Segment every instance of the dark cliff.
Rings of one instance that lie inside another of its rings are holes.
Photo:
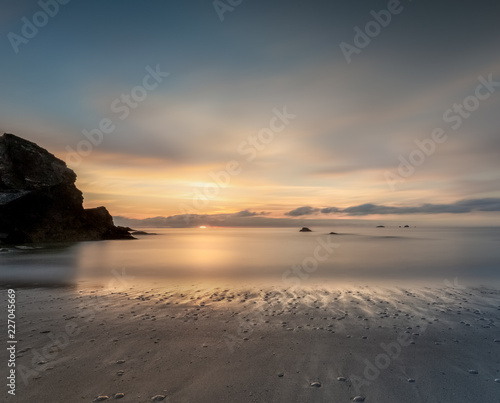
[[[4,134],[0,139],[0,242],[9,243],[18,243],[101,240],[110,239],[133,239],[127,229],[115,226],[111,216],[105,207],[90,209],[83,209],[83,194],[75,187],[76,175],[64,162],[34,143],[11,134]]]

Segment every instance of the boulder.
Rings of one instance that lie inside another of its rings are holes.
[[[312,232],[309,228],[305,227],[302,227],[299,232]]]
[[[114,225],[112,217],[105,207],[83,209],[83,193],[75,187],[76,175],[64,162],[36,144],[11,134],[4,134],[0,139],[0,241],[9,244],[49,242],[89,241],[111,239],[133,239],[128,230]]]

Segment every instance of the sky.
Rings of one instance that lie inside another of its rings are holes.
[[[106,206],[112,215],[134,219],[156,218],[157,222],[181,221],[185,215],[197,217],[196,221],[234,222],[301,223],[328,219],[459,223],[500,225],[500,138],[499,134],[500,80],[499,2],[401,0],[381,1],[205,0],[181,1],[3,0],[0,18],[0,130],[34,141],[68,163],[78,176],[77,185],[84,193],[86,207]]]

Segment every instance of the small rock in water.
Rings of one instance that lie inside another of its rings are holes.
[[[115,399],[120,399],[126,396],[125,395],[124,393],[117,393],[112,397]]]
[[[99,396],[92,401],[94,402],[98,402],[107,400],[110,398],[107,396]]]
[[[151,398],[153,399],[150,400],[155,401],[162,401],[167,397],[164,395],[157,395]]]
[[[410,383],[415,383],[415,379],[411,378],[409,378],[406,380]]]
[[[472,369],[468,371],[470,374],[478,374],[478,371],[473,369]]]
[[[351,400],[354,402],[363,402],[365,401],[365,397],[361,396],[356,396]]]
[[[321,387],[321,383],[319,382],[313,382],[309,385],[312,387],[317,387],[317,388]]]
[[[346,378],[344,377],[337,377],[337,381],[344,382],[346,381]]]

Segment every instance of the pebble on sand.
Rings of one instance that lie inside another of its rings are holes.
[[[410,383],[415,383],[415,379],[411,378],[409,378],[406,380]]]
[[[157,395],[153,397],[152,396],[151,401],[162,401],[167,397],[164,395]]]
[[[494,382],[499,383],[500,383],[500,378],[496,378],[494,381]]]
[[[365,397],[361,396],[356,396],[351,400],[354,402],[363,402],[365,401]]]
[[[115,399],[120,399],[125,397],[125,394],[123,393],[117,393],[112,397]]]
[[[94,402],[99,402],[104,401],[109,399],[109,397],[107,396],[99,396],[92,401]]]
[[[317,388],[321,387],[321,383],[319,382],[313,382],[309,384],[311,385],[309,386],[313,387],[317,387]]]
[[[468,372],[471,374],[478,374],[478,371],[473,369],[470,369]]]
[[[344,377],[337,377],[337,381],[344,382],[346,381],[346,378]]]

